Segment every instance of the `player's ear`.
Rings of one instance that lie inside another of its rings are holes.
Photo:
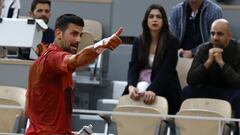
[[[62,30],[61,30],[57,28],[55,31],[55,38],[59,39],[60,41],[62,38],[62,34],[63,34]]]

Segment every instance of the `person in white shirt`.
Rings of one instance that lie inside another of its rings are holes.
[[[0,14],[1,12],[1,18],[17,18],[19,17],[20,7],[20,0],[5,0],[1,1],[1,7],[2,5],[1,9]]]

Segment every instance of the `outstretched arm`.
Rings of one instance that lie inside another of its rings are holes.
[[[71,56],[70,57],[67,62],[68,67],[70,70],[74,70],[76,68],[80,66],[83,66],[89,64],[98,57],[98,55],[102,53],[105,49],[113,50],[122,43],[121,39],[119,37],[123,30],[123,28],[119,28],[113,35],[109,37],[104,39],[93,45],[89,46],[85,48],[81,51],[76,54],[75,54]]]

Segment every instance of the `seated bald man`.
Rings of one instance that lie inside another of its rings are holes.
[[[212,23],[210,32],[211,34],[211,38],[210,42],[204,43],[200,46],[195,56],[187,77],[187,81],[189,85],[182,91],[183,100],[187,98],[192,98],[201,97],[221,99],[226,100],[230,102],[234,111],[234,117],[239,118],[240,116],[240,46],[238,42],[232,39],[232,34],[230,30],[230,25],[228,21],[224,19],[217,19]]]

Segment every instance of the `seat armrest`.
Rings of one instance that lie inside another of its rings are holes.
[[[100,117],[107,123],[108,123],[109,126],[112,122],[111,116],[107,114],[99,114]]]

